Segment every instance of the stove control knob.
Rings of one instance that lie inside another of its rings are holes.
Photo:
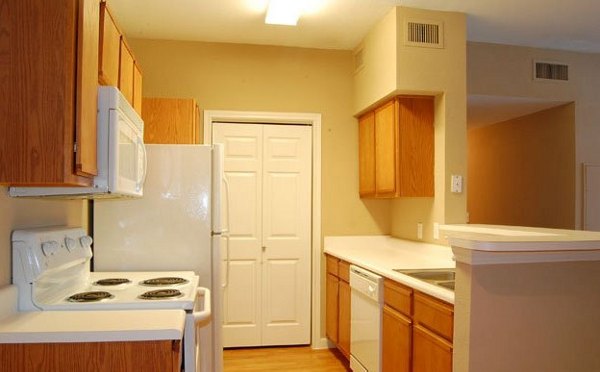
[[[75,239],[68,237],[66,237],[65,240],[65,245],[69,252],[76,248],[77,246],[77,242]]]
[[[90,236],[86,235],[80,238],[80,242],[83,247],[85,248],[89,248],[91,245],[93,241],[93,240]]]
[[[58,242],[56,241],[48,241],[42,243],[42,251],[44,255],[48,257],[53,255],[58,251],[60,246]]]

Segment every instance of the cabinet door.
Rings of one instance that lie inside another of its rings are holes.
[[[382,372],[409,372],[411,369],[411,351],[412,345],[411,320],[385,304],[383,311],[382,338]]]
[[[433,122],[434,118],[433,97],[402,97],[398,99],[399,147],[399,195],[409,197],[434,196],[434,127]]]
[[[349,283],[339,279],[339,286],[338,307],[339,305],[338,314],[338,347],[347,359],[350,355],[350,334],[351,312],[351,292]]]
[[[75,128],[77,145],[75,171],[78,175],[87,176],[97,175],[97,98],[98,91],[97,76],[98,66],[99,22],[100,0],[79,0],[78,45],[76,103],[76,124]]]
[[[371,196],[375,196],[375,176],[376,172],[375,163],[375,115],[372,111],[360,117],[359,122],[359,193],[361,197]]]
[[[339,309],[338,305],[339,293],[339,279],[331,274],[327,274],[326,285],[326,336],[333,342],[337,344],[338,342],[338,315]]]
[[[397,175],[396,162],[397,156],[396,149],[397,139],[396,100],[392,100],[383,106],[375,110],[375,178],[376,192],[377,196],[395,196],[396,190],[396,179]]]
[[[412,354],[413,372],[452,372],[452,345],[446,340],[434,334],[416,323],[413,327],[413,350]]]
[[[100,50],[98,76],[99,83],[103,85],[115,86],[119,86],[119,74],[120,56],[121,34],[115,23],[105,2],[102,2],[100,10]]]
[[[142,75],[141,71],[137,62],[134,63],[133,80],[133,107],[137,113],[141,116],[142,114]]]
[[[133,56],[126,44],[123,38],[121,38],[120,66],[119,73],[119,88],[124,97],[133,105],[133,87],[134,61]]]
[[[143,98],[143,105],[144,109],[142,115],[145,124],[144,133],[144,142],[158,144],[193,144],[197,143],[197,139],[195,127],[196,123],[196,102],[192,99],[158,98]]]

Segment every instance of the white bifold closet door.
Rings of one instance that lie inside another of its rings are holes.
[[[223,280],[226,285],[223,290],[223,347],[310,344],[311,270],[310,266],[311,244],[311,186],[312,182],[311,165],[311,127],[299,125],[213,123],[213,143],[225,144],[224,172],[229,184],[229,254],[223,249]],[[225,259],[229,255],[229,266]]]

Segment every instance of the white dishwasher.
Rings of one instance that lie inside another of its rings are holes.
[[[378,275],[351,264],[350,269],[351,305],[351,325],[350,366],[352,371],[369,372],[377,372],[381,371],[381,325],[383,302],[383,278]]]

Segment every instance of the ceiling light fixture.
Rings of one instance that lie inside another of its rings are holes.
[[[265,21],[266,24],[283,25],[296,26],[302,10],[302,1],[296,0],[270,0],[267,11]]]

